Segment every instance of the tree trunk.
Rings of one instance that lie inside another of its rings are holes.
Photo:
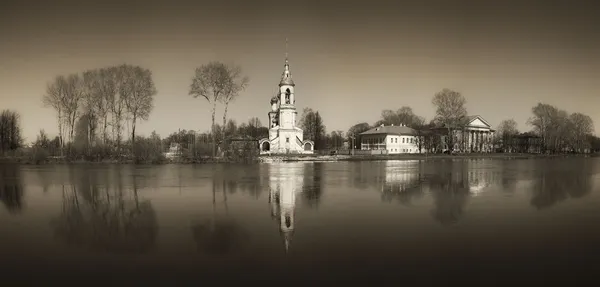
[[[107,129],[108,119],[108,114],[107,112],[104,116],[103,123],[103,143],[106,144],[107,142]]]
[[[225,102],[224,106],[223,121],[223,127],[222,125],[223,131],[223,138],[225,138],[225,134],[227,115],[228,107],[228,103],[230,102]]]
[[[132,153],[135,154],[135,136],[136,124],[137,116],[134,114],[132,118],[132,131],[131,135],[132,137],[131,141],[132,145]]]
[[[449,128],[448,126],[447,140],[446,141],[448,149],[449,154],[451,154],[453,150],[453,137],[450,126]]]
[[[213,140],[213,157],[216,157],[216,141],[215,122],[216,104],[216,100],[213,101],[212,114],[212,123],[211,128]]]
[[[62,116],[62,112],[59,108],[58,113],[58,120],[59,138],[60,152],[60,156],[63,156],[63,148],[64,144],[63,139],[63,129]]]

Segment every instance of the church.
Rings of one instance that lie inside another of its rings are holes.
[[[303,140],[303,130],[296,126],[296,120],[297,114],[294,90],[295,86],[290,70],[287,54],[286,55],[284,69],[279,86],[279,92],[270,99],[271,110],[268,114],[269,132],[269,137],[259,140],[260,154],[310,154],[314,153],[314,143],[309,140]]]

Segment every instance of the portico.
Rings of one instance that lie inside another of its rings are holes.
[[[455,141],[455,145],[454,147],[456,151],[465,152],[493,152],[493,139],[495,131],[491,127],[491,125],[480,116],[476,115],[477,116],[469,116],[466,121],[466,125],[463,126],[462,129],[457,131],[458,141]]]

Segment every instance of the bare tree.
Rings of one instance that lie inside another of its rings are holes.
[[[497,129],[497,133],[501,136],[502,141],[502,145],[505,152],[511,152],[515,149],[514,138],[518,133],[517,124],[514,119],[508,119],[502,121],[499,125]]]
[[[57,119],[59,134],[59,141],[62,157],[62,148],[64,145],[63,132],[64,134],[63,125],[65,121],[65,109],[64,104],[65,100],[66,78],[63,76],[57,76],[53,81],[47,84],[46,91],[42,98],[43,105],[46,107],[51,107],[56,111],[57,115]]]
[[[121,94],[125,95],[124,101],[127,111],[131,118],[131,132],[132,148],[134,148],[135,138],[136,124],[138,120],[147,120],[153,108],[154,98],[157,92],[152,78],[152,74],[150,70],[142,68],[138,66],[126,66],[124,69],[123,77],[124,75],[123,84],[121,87]]]
[[[573,128],[573,133],[575,146],[575,150],[579,152],[583,152],[587,147],[586,142],[589,136],[593,134],[594,126],[593,120],[587,115],[580,113],[572,113],[569,117],[571,123]]]
[[[352,150],[353,149],[360,149],[361,145],[360,143],[361,139],[360,138],[360,134],[364,132],[369,130],[371,127],[368,123],[364,122],[353,125],[352,127],[348,128],[350,129],[346,132],[347,138],[347,139],[351,145],[353,144]]]
[[[557,109],[553,106],[543,103],[539,103],[531,109],[533,114],[528,120],[529,125],[533,126],[534,132],[541,136],[543,144],[544,149],[547,149],[549,144],[549,136],[552,116],[557,112]]]
[[[126,110],[125,109],[125,95],[122,88],[123,84],[123,74],[125,70],[126,65],[122,65],[120,66],[111,68],[115,78],[115,83],[116,89],[114,94],[107,94],[108,101],[111,113],[112,122],[111,123],[113,135],[113,139],[116,141],[117,149],[119,152],[122,139],[123,120],[124,120]]]
[[[242,75],[242,70],[240,66],[227,66],[228,74],[229,79],[224,93],[220,100],[221,100],[224,105],[223,122],[223,127],[225,127],[227,123],[227,119],[228,105],[238,97],[240,92],[246,89],[249,83],[249,77]]]
[[[216,104],[224,98],[231,90],[230,86],[232,82],[229,69],[226,65],[220,62],[214,61],[195,69],[195,75],[190,86],[189,94],[195,98],[205,98],[212,106],[211,111],[212,115],[211,122],[211,131],[213,138],[213,156],[216,156],[215,127],[215,120]]]
[[[88,70],[83,73],[84,96],[83,105],[83,114],[87,117],[86,121],[88,130],[87,133],[88,137],[87,140],[89,144],[88,147],[92,146],[96,137],[96,130],[98,123],[98,107],[97,103],[102,100],[103,97],[100,89],[99,88],[99,70]]]
[[[396,111],[390,110],[383,110],[381,114],[381,120],[377,121],[374,126],[387,125],[405,125],[413,128],[422,124],[425,121],[422,117],[415,115],[411,107],[403,106]]]
[[[117,92],[117,86],[116,69],[112,68],[101,68],[98,73],[98,83],[99,96],[94,103],[95,105],[95,110],[99,119],[102,119],[102,129],[103,141],[106,145],[108,137],[107,130],[109,122],[108,119],[108,115],[111,110],[113,101]]]
[[[69,141],[73,142],[74,130],[75,124],[79,114],[80,105],[81,105],[84,94],[84,89],[82,77],[78,74],[71,74],[66,77],[66,81],[64,102],[64,109],[67,122],[69,130]]]
[[[452,152],[454,144],[454,132],[463,122],[467,115],[465,104],[466,104],[466,99],[458,92],[446,88],[435,94],[431,103],[436,107],[435,121],[445,126],[448,132],[447,141],[449,151]]]
[[[11,150],[15,150],[21,147],[23,143],[21,132],[20,121],[20,116],[17,112],[10,110],[4,110],[0,115],[0,149],[3,153]]]

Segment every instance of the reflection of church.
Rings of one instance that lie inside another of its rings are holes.
[[[271,112],[268,113],[269,117],[269,137],[259,140],[260,154],[308,153],[313,154],[314,144],[311,140],[303,140],[303,130],[296,126],[296,119],[297,113],[295,103],[296,104],[294,90],[295,85],[292,79],[286,52],[284,71],[279,86],[279,93],[270,100],[271,108]]]
[[[286,252],[288,251],[294,231],[294,221],[296,198],[296,194],[302,192],[302,188],[304,172],[304,165],[301,163],[279,163],[269,165],[269,173],[270,177],[269,182],[270,191],[269,196],[269,202],[271,206],[271,214],[273,218],[277,220],[279,227],[280,233],[284,241]]]

